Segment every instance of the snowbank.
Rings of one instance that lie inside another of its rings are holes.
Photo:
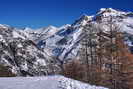
[[[106,89],[108,88],[94,86],[83,83],[82,83],[78,81],[63,77],[64,76],[49,76],[47,77],[21,77],[5,78],[0,78],[0,89]]]

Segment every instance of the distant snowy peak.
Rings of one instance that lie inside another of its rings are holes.
[[[111,15],[112,16],[125,15],[128,13],[118,10],[117,10],[110,8],[101,8],[99,12],[97,13],[99,14],[103,14],[105,16],[110,16]]]
[[[22,30],[27,31],[33,31],[33,29],[29,27],[26,27]]]
[[[117,10],[110,8],[101,8],[97,14],[95,15],[98,16],[102,16],[104,19],[104,17],[107,18],[111,16],[112,17],[119,17],[120,16],[122,18],[129,16],[133,17],[133,13],[131,12],[126,12],[118,10]]]
[[[81,15],[76,21],[75,19],[75,22],[71,25],[75,27],[81,26],[85,26],[87,23],[91,22],[96,19],[100,17],[102,19],[107,18],[108,20],[108,17],[117,17],[115,18],[119,17],[119,16],[124,18],[124,17],[128,16],[132,16],[133,18],[133,13],[131,12],[125,12],[118,10],[117,10],[110,8],[102,8],[94,15],[89,16],[85,14]]]
[[[51,25],[47,27],[37,28],[39,29],[33,29],[28,27],[24,28],[24,31],[30,33],[42,33],[43,31],[43,33],[48,31],[52,29],[57,29],[57,27]]]
[[[72,25],[72,26],[77,27],[78,26],[82,26],[86,25],[87,22],[92,20],[93,16],[89,16],[85,14],[84,14],[80,16],[80,18],[75,21]]]
[[[45,28],[42,28],[38,29],[38,32],[42,33],[46,33],[50,32],[53,33],[57,32],[58,28],[54,26],[51,25]]]
[[[72,26],[70,24],[66,24],[60,27],[58,28],[61,29],[67,28]]]
[[[51,25],[46,28],[47,29],[57,29],[57,27]]]
[[[0,23],[0,28],[2,28],[6,29],[11,28],[9,25],[1,24]]]

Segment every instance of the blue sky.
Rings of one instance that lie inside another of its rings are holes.
[[[0,24],[7,24],[13,26],[22,28],[23,27],[28,27],[35,28],[44,27],[49,25],[60,26],[64,24],[70,24],[74,22],[74,20],[84,13],[88,14],[89,15],[95,14],[100,8],[107,8],[111,7],[115,9],[118,9],[126,11],[133,11],[133,0],[0,0]]]

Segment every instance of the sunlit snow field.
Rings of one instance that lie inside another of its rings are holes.
[[[98,87],[82,83],[78,81],[66,78],[62,76],[49,76],[47,77],[21,77],[5,78],[0,78],[0,89],[106,89],[108,88]]]

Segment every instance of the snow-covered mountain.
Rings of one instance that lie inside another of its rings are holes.
[[[44,35],[41,35],[41,37],[36,41],[39,47],[41,47],[44,51],[48,53],[48,55],[56,56],[57,57],[61,60],[67,59],[75,57],[77,57],[79,51],[80,45],[79,43],[82,39],[84,35],[83,33],[84,27],[88,24],[92,23],[96,25],[94,26],[98,26],[99,23],[102,23],[101,28],[102,26],[105,31],[108,30],[108,25],[107,25],[111,17],[113,21],[113,22],[120,26],[121,31],[126,33],[127,34],[132,35],[133,33],[133,13],[131,12],[125,12],[117,10],[115,10],[111,8],[103,8],[95,15],[90,16],[84,15],[82,15],[79,19],[75,20],[73,24],[69,25],[68,24],[56,29],[54,32],[50,32],[50,34],[45,35],[47,37],[44,37]],[[56,28],[54,28],[49,29],[52,30]],[[36,38],[38,36],[32,36]],[[40,33],[44,34],[43,32]],[[127,41],[130,42],[132,41]]]
[[[37,44],[33,41],[29,39],[28,38],[25,32],[21,30],[4,25],[0,25],[0,64],[2,64],[6,66],[9,66],[9,69],[14,73],[18,75],[27,76],[27,75],[34,76],[45,75],[51,72],[48,70],[50,70],[48,66],[50,65],[53,66],[50,64],[52,60],[53,61],[51,57],[47,55],[48,54],[44,52],[39,48],[38,48]]]
[[[3,89],[109,89],[107,88],[106,88],[98,86],[91,85],[83,83],[78,81],[63,77],[64,76],[48,76],[46,77],[25,77],[21,78],[23,77],[9,78],[0,78],[0,88]]]
[[[92,23],[96,26],[99,26],[99,22],[101,24],[100,27],[104,29],[106,32],[108,29],[108,23],[111,17],[113,21],[113,22],[117,24],[120,28],[123,33],[125,33],[125,44],[126,42],[131,50],[132,50],[133,38],[133,13],[131,12],[125,12],[117,10],[115,10],[111,8],[103,8],[95,15],[90,16],[84,15],[81,16],[81,17],[74,21],[74,23],[70,25],[68,24],[64,25],[60,27],[49,26],[44,28],[36,29],[27,28],[23,29],[14,28],[7,25],[0,25],[0,58],[1,56],[0,63],[2,64],[10,66],[12,71],[17,74],[20,75],[26,75],[24,74],[33,75],[41,75],[49,73],[51,67],[51,63],[55,65],[57,63],[55,59],[52,58],[58,58],[60,60],[64,60],[77,57],[79,53],[80,43],[84,36],[84,29],[86,25]]]

